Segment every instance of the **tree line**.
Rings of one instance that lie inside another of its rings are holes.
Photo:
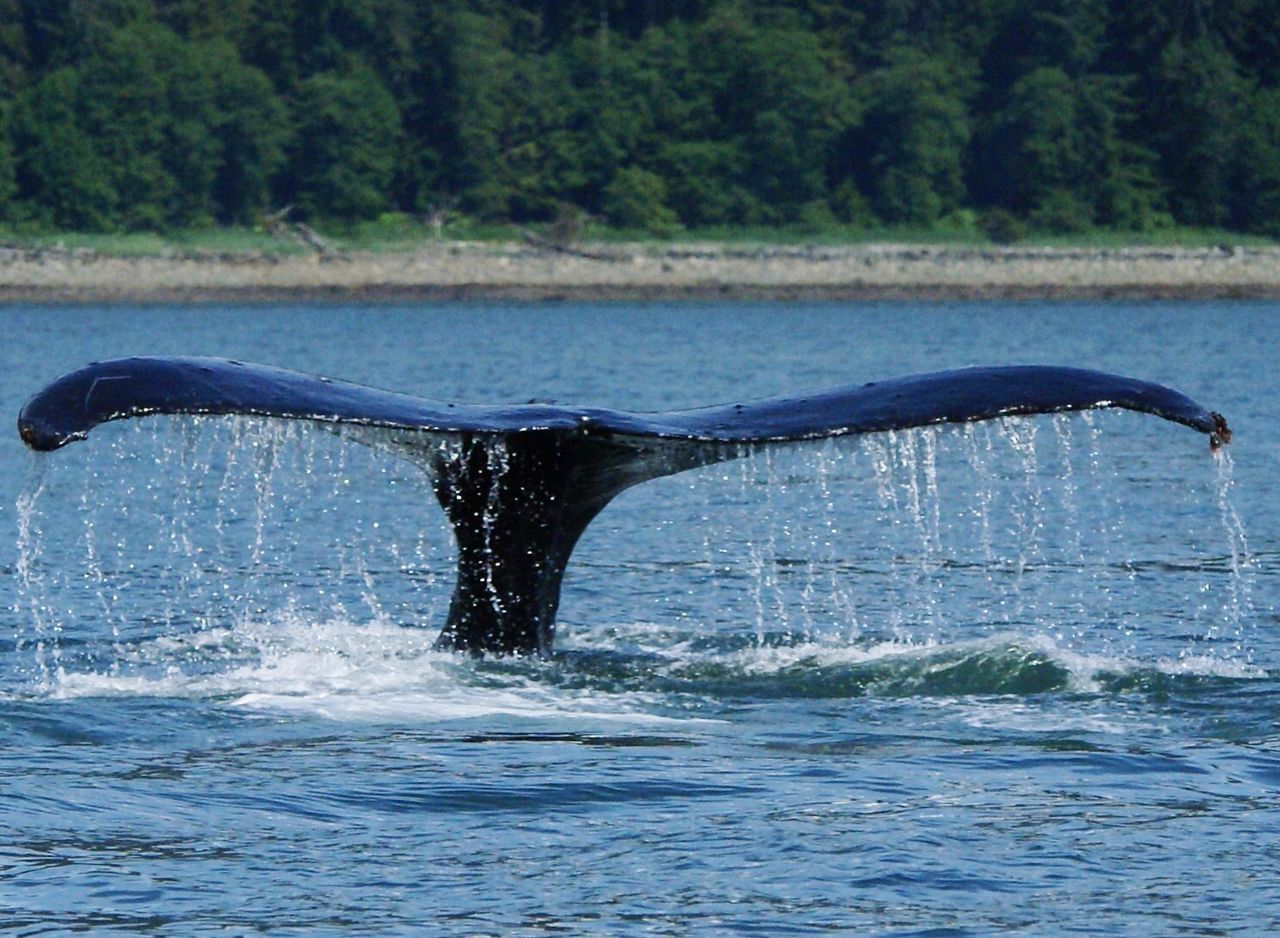
[[[1046,231],[1198,225],[1280,235],[1280,0],[524,0],[0,0],[0,222],[73,230],[141,230],[252,223],[266,210],[290,204],[301,218],[344,224],[389,212],[426,213],[447,205],[478,219],[545,221],[570,204],[618,226],[663,233],[681,226],[875,224],[935,225],[978,215]]]

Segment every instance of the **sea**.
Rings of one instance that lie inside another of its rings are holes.
[[[0,494],[0,933],[15,935],[554,935],[1263,936],[1280,932],[1280,434],[1276,434],[1280,308],[1269,302],[705,302],[691,303],[248,304],[0,306]],[[51,380],[92,360],[140,354],[223,355],[453,402],[552,401],[638,411],[683,409],[972,365],[1047,363],[1109,370],[1175,387],[1228,418],[1235,439],[1215,454],[1204,435],[1149,415],[1107,410],[911,430],[779,447],[640,485],[620,495],[585,532],[565,577],[554,655],[480,659],[433,648],[453,587],[454,543],[422,467],[340,431],[261,418],[155,417],[110,423],[54,454],[28,453],[12,426],[24,401]]]

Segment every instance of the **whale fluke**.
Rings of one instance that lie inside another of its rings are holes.
[[[131,358],[90,364],[55,381],[28,401],[17,420],[20,437],[33,449],[47,451],[84,438],[98,423],[155,414],[250,415],[302,420],[363,430],[355,438],[390,448],[424,466],[457,538],[458,575],[440,645],[480,653],[550,652],[563,572],[576,542],[593,518],[620,492],[643,481],[742,456],[762,446],[997,417],[1112,407],[1150,413],[1206,433],[1215,448],[1231,439],[1225,419],[1175,390],[1136,379],[1084,369],[1029,365],[960,369],[836,388],[817,393],[662,413],[640,413],[547,404],[473,405],[439,402],[273,367],[212,358]]]

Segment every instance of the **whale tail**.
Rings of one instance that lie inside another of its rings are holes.
[[[457,579],[439,645],[475,653],[548,653],[552,648],[562,577],[576,543],[593,518],[619,493],[640,482],[749,454],[762,447],[831,437],[1014,415],[1115,407],[1150,413],[1206,433],[1213,448],[1231,440],[1226,420],[1176,391],[1151,383],[1095,371],[1045,366],[970,368],[832,389],[821,393],[654,414],[540,404],[493,406],[438,402],[272,367],[208,358],[133,358],[91,364],[50,384],[27,403],[17,420],[20,436],[34,450],[52,450],[82,438],[102,422],[158,414],[242,414],[302,420],[357,429],[356,440],[388,447],[426,469],[457,541]]]

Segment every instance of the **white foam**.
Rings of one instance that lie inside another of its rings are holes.
[[[748,648],[724,656],[727,664],[735,665],[747,674],[764,675],[793,669],[799,666],[836,667],[866,664],[874,662],[926,657],[951,646],[944,646],[931,640],[919,642],[896,639],[866,645],[836,645],[819,642],[806,642],[782,646],[765,646]]]
[[[1158,660],[1156,667],[1160,672],[1171,675],[1186,675],[1232,679],[1257,679],[1269,677],[1267,670],[1247,661],[1219,658],[1208,655],[1196,655],[1188,654],[1173,658],[1166,658]]]
[[[475,663],[454,654],[433,650],[434,632],[382,622],[355,623],[337,619],[313,624],[291,616],[275,623],[256,623],[181,636],[163,636],[132,650],[126,662],[131,672],[58,671],[48,694],[56,699],[113,696],[212,699],[236,708],[308,714],[336,720],[376,722],[435,722],[492,716],[642,723],[675,722],[651,711],[658,700],[654,695],[554,688],[523,674],[478,672]],[[224,667],[210,667],[226,658],[238,662]]]
[[[695,647],[711,637],[652,622],[635,622],[630,624],[595,628],[575,624],[563,630],[557,637],[557,647],[566,650],[597,652],[604,651],[655,655],[674,665],[686,665],[702,661],[713,661],[734,670],[753,675],[768,674],[790,669],[802,664],[821,666],[855,665],[890,657],[928,653],[944,647],[932,639],[917,641],[896,638],[868,645],[851,643],[847,639],[827,636],[787,644],[755,643],[729,650],[712,641],[706,648]]]
[[[1085,653],[1062,645],[1051,637],[1043,634],[1025,638],[1007,636],[990,640],[1032,648],[1068,671],[1068,691],[1090,695],[1101,690],[1099,678],[1101,674],[1126,674],[1147,670],[1167,675],[1248,679],[1266,678],[1267,671],[1246,662],[1203,655],[1187,655],[1144,662],[1125,657]],[[1061,706],[1057,701],[1047,704],[1006,698],[996,701],[965,699],[957,702],[967,710],[964,722],[974,727],[1033,733],[1060,732],[1125,735],[1140,729],[1160,729],[1160,724],[1137,713],[1124,713],[1108,707],[1106,712],[1090,712]]]
[[[1004,636],[1004,640],[1035,648],[1069,671],[1073,682],[1070,690],[1082,692],[1094,692],[1098,690],[1097,677],[1101,673],[1124,674],[1142,670],[1152,670],[1169,676],[1193,676],[1235,679],[1253,679],[1267,677],[1266,670],[1242,660],[1204,655],[1183,654],[1177,657],[1166,657],[1147,662],[1125,656],[1093,654],[1064,645],[1047,635],[1040,634],[1027,638]]]

